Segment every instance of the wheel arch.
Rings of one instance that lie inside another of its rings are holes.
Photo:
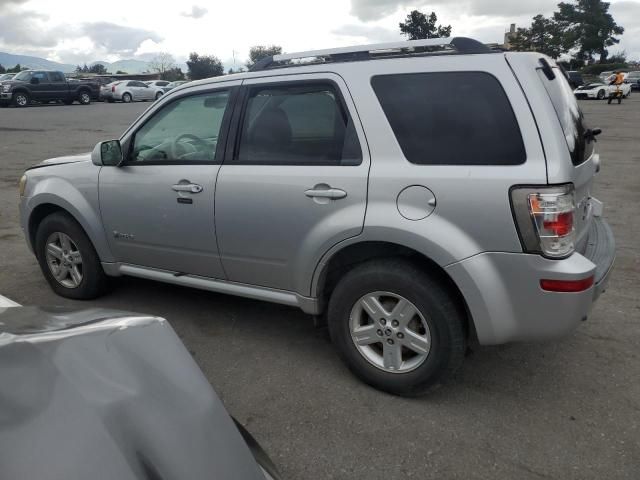
[[[332,254],[315,276],[312,288],[312,296],[318,299],[320,310],[324,311],[333,290],[342,276],[355,267],[370,260],[377,260],[387,258],[405,258],[418,266],[423,271],[433,276],[447,288],[457,300],[465,319],[465,332],[469,340],[475,341],[476,335],[472,314],[461,290],[447,272],[436,262],[423,253],[409,247],[400,244],[387,241],[363,241],[347,245]]]
[[[32,206],[25,226],[27,230],[25,233],[34,252],[35,252],[35,237],[40,223],[48,216],[54,213],[59,212],[67,214],[79,224],[91,242],[99,258],[104,262],[110,262],[114,260],[108,245],[107,240],[100,222],[95,213],[91,211],[88,218],[70,204],[61,199],[53,198],[46,198],[37,204]]]

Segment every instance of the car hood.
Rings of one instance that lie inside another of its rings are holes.
[[[29,169],[39,168],[58,165],[62,165],[72,163],[76,163],[80,162],[91,161],[91,152],[67,156],[57,157],[45,160],[29,168]]]
[[[78,479],[95,478],[98,471],[102,478],[125,480],[171,479],[264,480],[249,448],[219,399],[187,350],[166,320],[152,316],[104,309],[73,310],[66,308],[15,307],[0,308],[0,464],[3,478],[19,479],[55,478]]]
[[[1,81],[0,84],[5,85],[23,85],[27,83],[27,82],[15,80],[3,80],[5,81]]]

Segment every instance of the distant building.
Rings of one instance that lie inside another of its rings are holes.
[[[514,39],[517,34],[516,28],[516,24],[512,23],[509,30],[504,35],[504,41],[503,48],[507,50],[509,50],[511,46],[511,41]]]

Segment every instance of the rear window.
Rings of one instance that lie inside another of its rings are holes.
[[[485,72],[446,72],[386,75],[372,78],[372,86],[406,159],[414,164],[429,165],[517,165],[525,162],[526,154],[520,130],[512,108],[502,87],[496,78]]]
[[[555,79],[549,80],[545,75],[542,69],[538,69],[538,74],[550,98],[559,120],[567,143],[573,164],[578,165],[589,159],[593,152],[593,141],[586,141],[585,134],[588,128],[585,121],[584,116],[579,106],[576,98],[568,82],[557,66],[553,66],[553,71],[555,74]]]

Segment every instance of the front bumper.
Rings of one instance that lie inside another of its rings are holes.
[[[615,241],[609,225],[599,217],[595,217],[590,232],[587,247],[584,254],[576,253],[565,259],[555,260],[532,254],[493,252],[483,253],[449,266],[446,270],[462,292],[473,320],[479,343],[483,345],[493,345],[516,341],[525,341],[551,339],[566,335],[586,319],[596,299],[605,290],[615,260]],[[595,284],[587,290],[575,293],[562,293],[545,291],[540,288],[540,279],[579,280],[587,278],[595,275]]]

